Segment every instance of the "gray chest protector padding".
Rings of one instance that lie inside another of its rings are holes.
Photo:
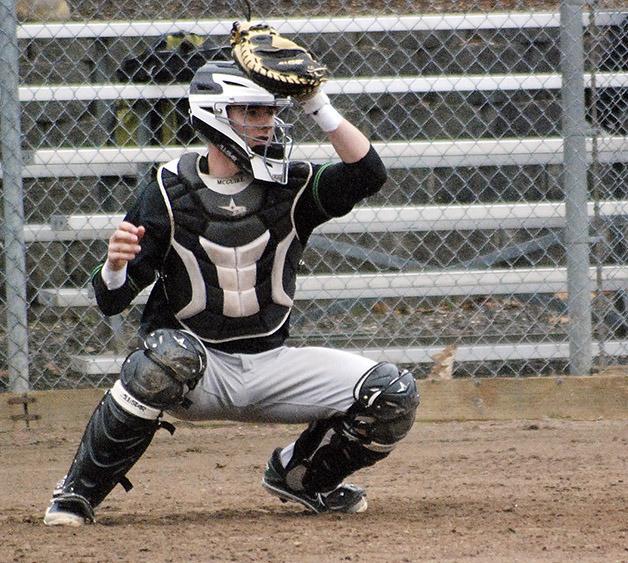
[[[311,174],[311,166],[305,164],[292,166],[287,186],[254,181],[238,193],[227,195],[210,190],[198,175],[197,167],[198,155],[182,155],[178,165],[178,173],[163,172],[161,178],[165,195],[173,214],[174,234],[172,243],[163,265],[162,278],[169,304],[181,325],[198,335],[206,342],[217,343],[272,334],[284,324],[292,306],[296,285],[296,276],[303,249],[293,224],[292,209],[299,194]]]

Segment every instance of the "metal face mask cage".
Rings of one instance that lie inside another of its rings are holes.
[[[256,179],[273,181],[283,184],[287,182],[288,167],[294,143],[292,135],[293,124],[284,122],[279,116],[294,104],[287,98],[277,98],[273,103],[263,104],[216,104],[215,111],[216,119],[226,123],[236,136],[242,140],[241,146],[245,151],[250,162],[253,175]],[[275,108],[275,113],[273,120],[272,130],[268,137],[257,137],[252,134],[247,134],[247,129],[253,129],[259,126],[247,123],[247,116],[249,109],[263,106]],[[242,123],[236,121],[228,116],[228,110],[231,105],[240,105],[245,107],[245,117]]]

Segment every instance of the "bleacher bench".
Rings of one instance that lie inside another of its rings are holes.
[[[485,269],[304,276],[298,280],[297,299],[367,298],[437,295],[506,294],[566,291],[566,268],[551,268]],[[356,209],[351,215],[328,223],[316,231],[321,235],[361,232],[367,224],[369,232],[544,228],[564,227],[564,203],[519,203],[515,204],[387,207]],[[519,138],[439,141],[399,141],[374,143],[388,168],[418,168],[549,165],[562,163],[562,138]],[[289,19],[267,21],[285,33],[347,33],[356,32],[550,28],[560,27],[559,12],[538,13],[460,14],[425,16]],[[25,154],[25,177],[138,176],[147,166],[173,159],[189,148],[178,147],[42,149]],[[349,95],[386,93],[560,89],[563,82],[559,74],[506,74],[487,76],[425,76],[373,77],[330,80],[326,88],[330,94]],[[202,35],[228,36],[232,21],[207,20],[198,22],[102,22],[19,25],[19,39],[60,39],[157,36],[180,31]],[[23,86],[18,90],[21,102],[88,100],[106,101],[168,98],[179,99],[186,95],[186,85],[84,84],[75,85]],[[106,239],[123,217],[119,215],[75,215],[55,217],[50,224],[25,226],[26,242]],[[568,357],[566,343],[509,343],[458,347],[458,361],[481,361]],[[49,306],[91,306],[94,302],[87,289],[49,288],[39,290],[38,301]],[[439,348],[411,348],[361,349],[365,355],[400,363],[426,363]],[[596,139],[596,156],[601,163],[628,163],[628,137],[606,135],[602,132]],[[122,357],[73,357],[73,368],[87,374],[117,373]],[[591,270],[592,281],[601,275],[606,290],[625,290],[628,286],[628,266],[607,266]],[[321,162],[336,157],[329,144],[296,146],[292,156]],[[628,87],[628,72],[595,73],[597,87]],[[607,219],[626,215],[627,201],[601,201],[598,214]],[[596,26],[618,25],[628,16],[623,12],[596,12]],[[608,341],[604,351],[608,354],[627,354],[626,342]],[[146,301],[146,290],[136,301]],[[586,85],[592,83],[592,76],[585,76]],[[582,21],[588,24],[588,13]]]

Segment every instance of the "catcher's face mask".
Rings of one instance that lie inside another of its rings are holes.
[[[290,99],[278,98],[245,77],[233,64],[220,62],[207,64],[198,71],[191,84],[189,99],[191,119],[194,127],[207,141],[213,144],[240,168],[253,174],[256,179],[285,184],[287,180],[288,165],[293,143],[290,133],[292,126],[279,119],[280,110],[292,106]]]
[[[291,136],[291,125],[285,123],[279,116],[283,109],[292,105],[286,100],[276,100],[273,105],[228,105],[224,112],[220,112],[218,119],[226,118],[232,130],[244,141],[246,150],[251,163],[252,171],[255,178],[264,180],[267,175],[273,181],[287,183],[287,168],[293,144]]]

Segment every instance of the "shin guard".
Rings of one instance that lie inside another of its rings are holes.
[[[359,469],[370,466],[387,456],[389,452],[372,451],[364,447],[362,443],[346,432],[344,419],[340,416],[314,422],[304,431],[294,445],[293,455],[286,468],[286,483],[295,490],[303,490],[309,493],[330,491],[334,489],[347,477]]]
[[[160,424],[159,420],[140,418],[122,409],[108,392],[95,410],[88,423],[68,473],[57,486],[53,494],[53,499],[60,505],[66,505],[73,511],[80,511],[89,522],[94,520],[93,510],[98,506],[118,483],[122,483],[128,491],[130,485],[125,475],[146,450]]]
[[[419,396],[414,377],[406,370],[401,371],[393,364],[383,362],[377,364],[361,377],[354,389],[355,402],[344,415],[314,422],[304,431],[294,445],[293,454],[286,468],[286,481],[291,488],[311,493],[332,491],[348,476],[359,469],[370,466],[386,457],[409,432],[415,420],[415,413],[419,403]]]

